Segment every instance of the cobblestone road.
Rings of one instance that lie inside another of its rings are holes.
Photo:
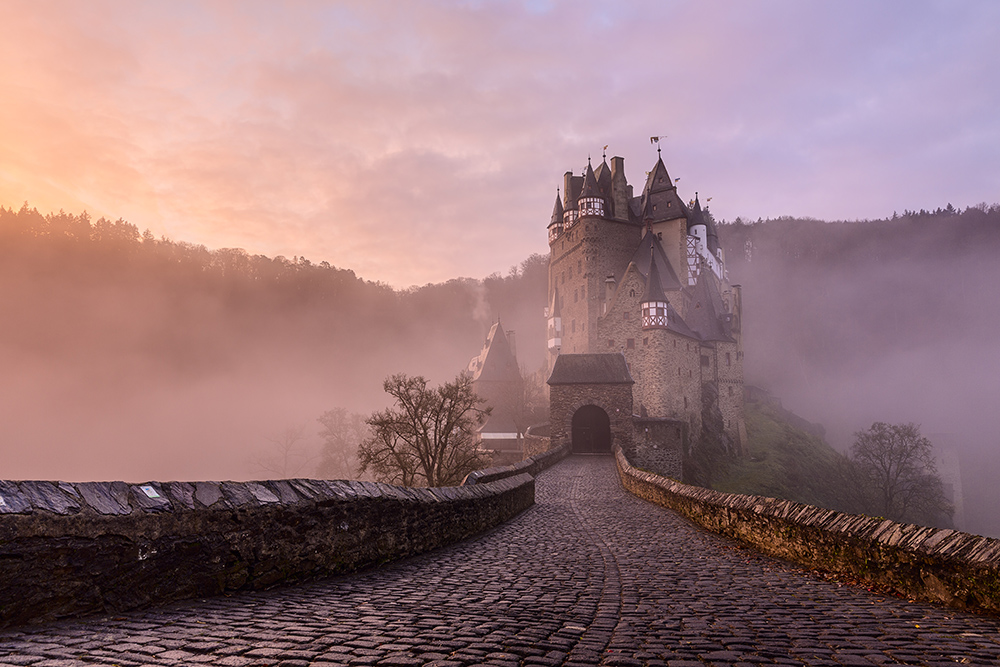
[[[56,624],[0,633],[0,666],[58,667],[82,665],[194,665],[259,666],[410,665],[746,665],[1000,664],[1000,621],[883,596],[821,580],[806,571],[754,553],[696,528],[673,513],[630,496],[619,487],[611,457],[571,458],[538,477],[537,506],[484,537],[377,570],[313,584],[180,604],[126,616]]]

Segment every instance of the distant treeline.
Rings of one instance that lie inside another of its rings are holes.
[[[26,205],[19,210],[0,208],[0,304],[6,317],[0,332],[0,348],[43,355],[47,358],[117,369],[108,379],[121,376],[125,364],[140,374],[149,371],[189,374],[222,371],[250,363],[286,363],[324,370],[350,383],[361,375],[374,375],[372,387],[380,387],[384,375],[402,370],[452,378],[479,350],[490,325],[498,316],[525,338],[543,340],[547,257],[534,254],[504,276],[494,274],[482,280],[461,278],[402,291],[357,277],[354,272],[304,258],[254,256],[240,249],[214,249],[152,235],[123,220],[92,219],[85,213],[43,215]],[[524,357],[540,366],[542,347],[535,353]]]
[[[1000,205],[983,204],[960,211],[950,206],[932,211],[921,210],[874,221],[833,222],[785,217],[748,223],[740,219],[720,226],[720,235],[732,281],[744,284],[745,316],[752,340],[747,362],[767,377],[753,379],[764,384],[790,372],[811,373],[850,366],[863,368],[869,360],[900,346],[958,343],[976,335],[994,336],[996,287],[1000,272]],[[980,346],[985,337],[966,341]]]

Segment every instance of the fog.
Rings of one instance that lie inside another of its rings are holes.
[[[764,386],[782,399],[784,406],[826,428],[827,441],[842,451],[849,449],[853,433],[868,428],[874,421],[918,423],[940,456],[955,455],[960,465],[964,494],[964,515],[959,517],[962,529],[1000,537],[1000,443],[995,416],[1000,390],[1000,310],[997,306],[1000,281],[1000,209],[982,206],[957,216],[943,212],[870,223],[821,223],[814,221],[771,221],[755,225],[723,225],[719,232],[729,249],[732,278],[744,284],[746,381]]]
[[[518,356],[524,369],[534,372],[544,359],[545,257],[533,256],[504,276],[456,280],[399,292],[327,265],[300,258],[268,258],[144,237],[126,223],[91,222],[83,216],[43,217],[25,209],[0,212],[0,444],[0,478],[86,480],[248,479],[275,476],[260,463],[277,454],[276,443],[290,429],[301,429],[305,437],[296,444],[296,474],[315,475],[320,445],[318,417],[336,407],[364,414],[387,405],[381,382],[391,373],[422,374],[435,384],[453,378],[479,350],[495,318],[517,333]],[[825,427],[829,443],[844,451],[855,433],[877,421],[918,423],[942,456],[952,452],[960,464],[964,494],[963,530],[1000,536],[1000,443],[993,417],[1000,392],[1000,310],[996,293],[1000,278],[1000,209],[984,206],[959,213],[916,214],[870,223],[830,223],[791,219],[719,226],[733,281],[743,284],[746,382],[767,388],[794,412]]]
[[[363,415],[388,404],[381,383],[391,373],[421,374],[434,384],[454,378],[479,351],[491,325],[499,315],[506,326],[542,339],[544,295],[544,258],[531,258],[507,276],[455,280],[400,292],[359,279],[354,273],[301,259],[252,257],[238,250],[215,250],[143,235],[126,222],[91,221],[84,216],[42,216],[24,208],[18,212],[0,210],[0,369],[0,479],[133,480],[265,479],[276,475],[267,465],[288,429],[301,429],[305,438],[295,443],[296,475],[316,475],[321,414],[338,406]],[[522,357],[526,363],[541,364],[543,343],[533,350],[529,344]],[[535,284],[541,289],[524,290],[524,275],[533,275]]]

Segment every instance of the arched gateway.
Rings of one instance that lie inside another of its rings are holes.
[[[553,446],[570,445],[572,453],[610,453],[615,445],[628,449],[632,444],[632,388],[633,382],[623,355],[619,354],[560,354],[556,359],[548,383],[550,390],[550,420]]]
[[[571,434],[571,448],[573,453],[608,453],[612,452],[610,418],[604,410],[594,405],[585,405],[575,412],[572,419]]]

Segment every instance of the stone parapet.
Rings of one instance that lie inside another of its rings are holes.
[[[846,514],[794,502],[765,497],[722,493],[709,489],[690,486],[634,468],[619,449],[616,453],[619,475],[624,487],[636,496],[672,509],[705,528],[749,544],[766,553],[821,570],[844,573],[873,584],[887,587],[907,597],[943,603],[954,607],[993,614],[1000,614],[1000,540],[949,530],[896,523],[889,520]]]
[[[89,613],[114,613],[162,602],[267,587],[363,569],[460,541],[508,520],[534,504],[534,479],[529,473],[516,472],[464,487],[408,488],[368,482],[299,479],[255,482],[174,482],[164,483],[0,481],[0,627]]]
[[[527,473],[533,477],[570,455],[570,446],[566,444],[546,451],[510,465],[493,467],[469,473],[463,481],[461,486],[483,484]]]

